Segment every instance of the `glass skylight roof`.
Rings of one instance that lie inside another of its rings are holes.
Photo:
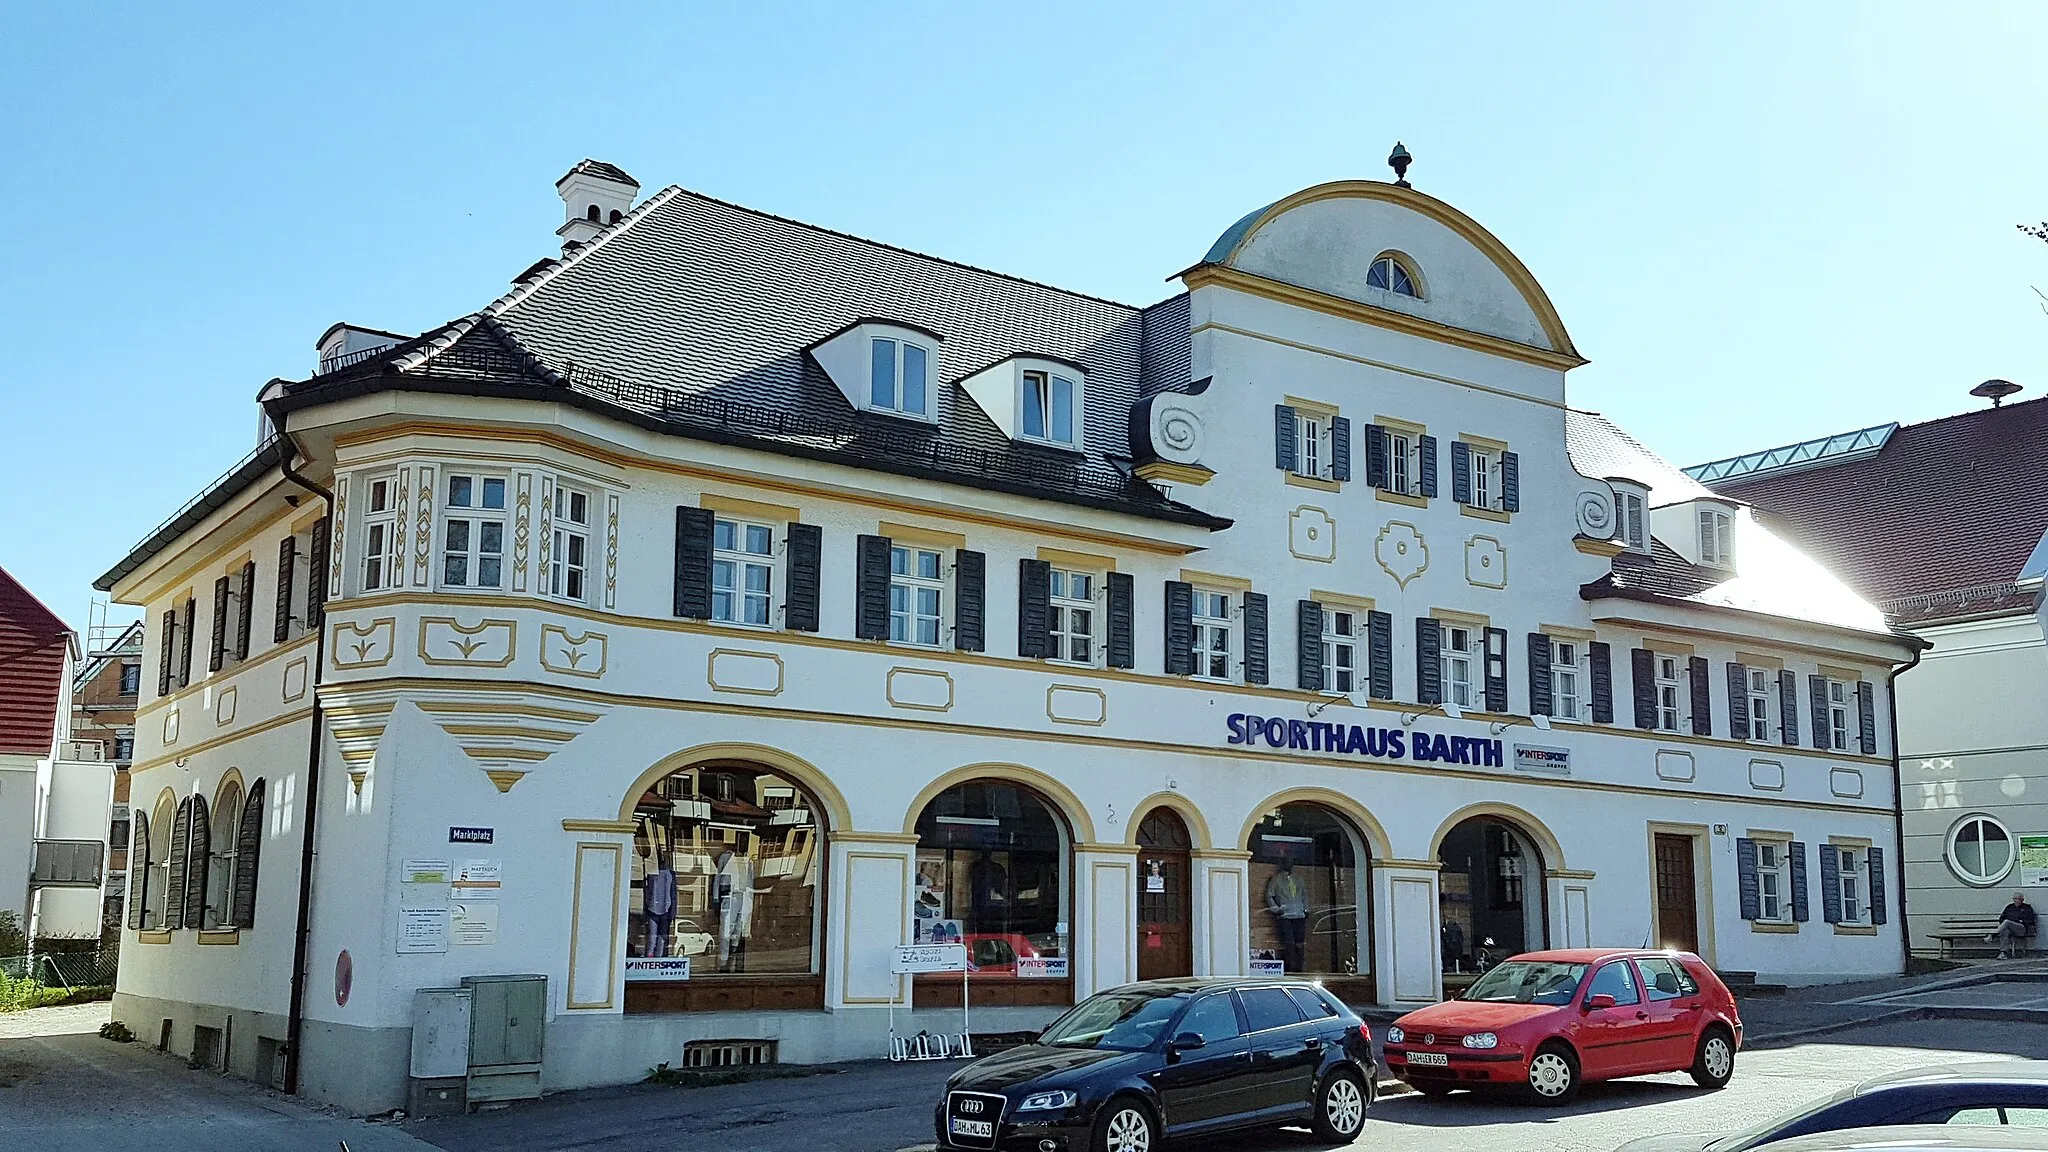
[[[1698,482],[1711,486],[1717,482],[1790,471],[1872,455],[1882,448],[1899,425],[1894,422],[1688,467],[1682,470]]]

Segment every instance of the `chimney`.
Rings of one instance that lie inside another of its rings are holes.
[[[556,186],[565,206],[565,222],[557,231],[563,242],[564,255],[592,241],[611,225],[620,221],[631,208],[641,185],[628,174],[609,163],[584,159],[558,180]]]

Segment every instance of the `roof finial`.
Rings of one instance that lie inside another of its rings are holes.
[[[2021,386],[2002,379],[1991,379],[1985,381],[1971,390],[1971,395],[1991,399],[1993,408],[2001,407],[2004,398],[2021,390]]]
[[[1396,176],[1395,186],[1405,188],[1413,187],[1404,177],[1413,158],[1402,143],[1398,141],[1386,161],[1394,171]]]

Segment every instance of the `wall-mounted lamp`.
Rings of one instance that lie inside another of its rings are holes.
[[[1332,695],[1313,701],[1308,705],[1307,714],[1308,718],[1314,718],[1330,707],[1340,703],[1347,703],[1355,707],[1363,707],[1368,706],[1361,702],[1361,693],[1353,692],[1344,694]]]
[[[1456,705],[1448,702],[1443,702],[1417,712],[1405,713],[1400,717],[1403,727],[1410,727],[1419,719],[1434,712],[1440,712],[1448,718],[1454,720],[1464,719],[1463,709]]]
[[[1526,723],[1539,730],[1546,732],[1552,730],[1551,719],[1545,715],[1533,715],[1528,717],[1515,717],[1505,721],[1495,721],[1490,726],[1491,735],[1498,737],[1508,729],[1518,724]]]

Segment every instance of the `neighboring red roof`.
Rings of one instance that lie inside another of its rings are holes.
[[[53,744],[71,634],[69,627],[8,573],[0,567],[0,754],[49,755]]]
[[[1766,522],[1886,611],[1897,623],[2031,609],[2036,594],[2010,587],[2048,530],[2048,397],[1898,428],[1876,454],[1792,470],[1733,478],[1713,485],[1721,494],[1749,503]]]

